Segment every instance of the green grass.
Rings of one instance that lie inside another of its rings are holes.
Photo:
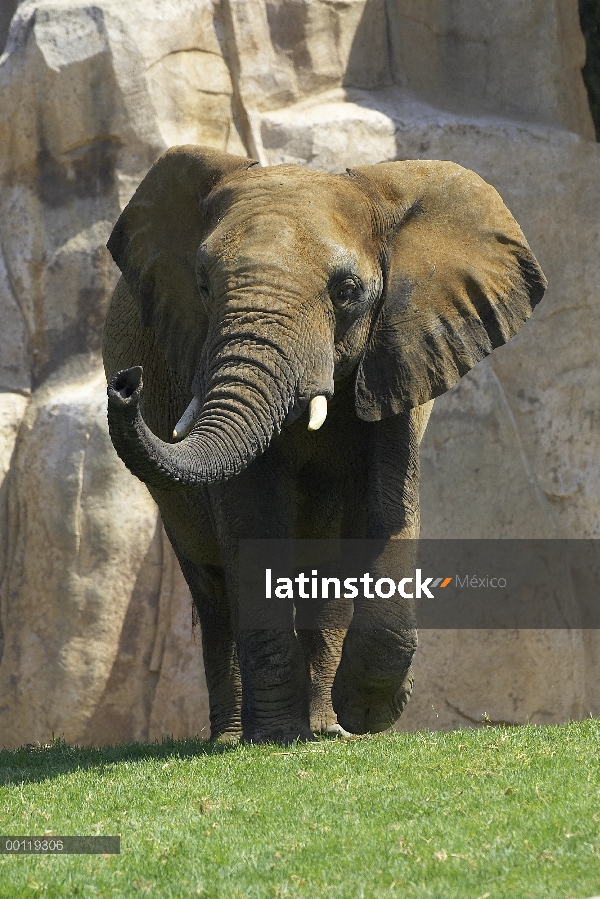
[[[121,856],[0,857],[0,897],[200,896],[233,899],[244,897],[421,897],[582,899],[600,893],[600,720],[590,720],[559,727],[486,728],[445,733],[388,734],[346,741],[321,741],[289,747],[267,746],[211,747],[199,740],[110,747],[98,750],[72,748],[59,741],[49,747],[0,752],[0,834],[121,834]]]

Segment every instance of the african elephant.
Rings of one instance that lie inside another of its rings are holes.
[[[382,541],[418,535],[418,448],[433,400],[488,354],[515,334],[544,294],[546,281],[520,229],[494,189],[474,173],[447,161],[404,161],[381,163],[334,176],[293,165],[259,168],[254,161],[188,145],[168,150],[149,171],[115,226],[107,246],[122,273],[106,318],[103,349],[108,386],[108,418],[112,441],[123,462],[151,491],[189,587],[200,620],[210,704],[211,738],[287,741],[340,727],[355,733],[378,732],[395,723],[410,696],[416,633],[410,609],[394,598],[357,601],[349,630],[323,625],[307,632],[239,629],[238,541],[243,538],[371,538]]]

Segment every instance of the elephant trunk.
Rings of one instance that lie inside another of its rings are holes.
[[[221,357],[213,367],[202,403],[195,399],[177,426],[188,434],[175,444],[163,442],[147,427],[140,410],[142,391],[142,370],[139,366],[116,373],[108,387],[108,420],[111,439],[121,459],[134,475],[150,486],[166,489],[212,483],[232,477],[241,471],[266,449],[274,433],[278,433],[295,399],[297,378],[292,375],[289,364],[283,365],[281,355],[273,359],[274,349],[263,349],[262,354],[243,352],[230,343],[225,358]]]

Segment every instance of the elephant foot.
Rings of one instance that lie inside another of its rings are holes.
[[[219,711],[221,712],[214,712],[211,716],[210,742],[221,744],[232,744],[239,743],[242,737],[243,728],[241,723],[239,711],[227,712]]]
[[[416,646],[416,632],[408,630],[399,634],[379,629],[371,632],[348,632],[341,660],[332,689],[332,702],[339,724],[346,730],[355,734],[376,733],[389,729],[400,716],[405,707],[412,692],[413,676],[410,665]]]
[[[342,681],[335,686],[334,701],[339,721],[343,728],[354,734],[376,734],[393,726],[404,710],[412,692],[413,684],[413,670],[409,669],[400,689],[391,695],[382,683],[371,694],[362,689],[358,691],[349,689]]]
[[[210,742],[217,745],[228,745],[240,743],[242,736],[241,730],[226,730],[226,731],[214,734],[211,733]]]
[[[325,736],[333,739],[338,738],[348,738],[352,736],[352,734],[344,729],[338,722],[329,726],[324,730],[320,732],[322,736]]]
[[[329,702],[316,709],[311,709],[310,723],[312,732],[320,736],[341,737],[346,737],[351,735],[342,728],[337,719],[330,700]]]
[[[242,742],[255,744],[272,743],[283,745],[289,745],[296,742],[310,742],[316,739],[311,730],[304,726],[300,727],[270,726],[272,727],[256,728],[245,732],[242,738]]]
[[[409,700],[413,687],[414,678],[410,667],[401,685],[395,692],[390,691],[390,685],[385,683],[371,684],[371,690],[365,683],[354,689],[341,679],[334,684],[334,703],[341,726],[352,734],[378,733],[389,729],[397,721]]]

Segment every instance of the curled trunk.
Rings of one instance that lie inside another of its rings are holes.
[[[274,433],[279,431],[294,399],[294,383],[277,383],[266,358],[259,363],[236,356],[236,360],[221,365],[212,376],[197,420],[185,438],[178,443],[170,444],[159,439],[147,426],[140,411],[140,402],[143,388],[142,370],[139,366],[118,372],[108,384],[108,423],[112,441],[121,459],[133,474],[150,486],[166,489],[212,483],[229,478],[240,472],[266,449]]]

